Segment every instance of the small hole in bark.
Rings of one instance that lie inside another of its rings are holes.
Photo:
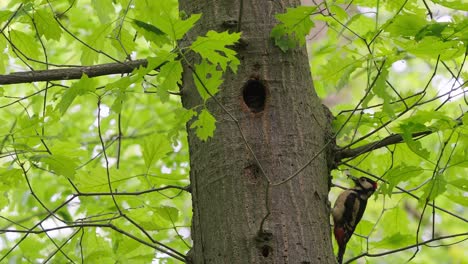
[[[269,256],[271,249],[272,248],[266,245],[264,245],[261,250],[262,252],[262,256],[266,258],[267,257]]]
[[[252,164],[244,168],[244,175],[250,183],[254,184],[258,182],[260,170],[258,166],[256,164]]]
[[[245,103],[249,108],[252,112],[257,113],[263,111],[265,107],[266,95],[266,88],[262,81],[261,81],[257,79],[249,79],[245,84],[243,88],[243,99]]]

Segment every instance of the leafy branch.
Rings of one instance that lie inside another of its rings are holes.
[[[377,149],[404,142],[403,136],[399,134],[395,134],[387,137],[381,140],[376,141],[359,147],[353,148],[341,148],[336,151],[335,156],[335,162],[340,165],[344,159],[349,158],[353,158],[366,153]],[[433,131],[424,131],[420,132],[412,133],[412,138],[416,138],[418,139],[433,133]]]

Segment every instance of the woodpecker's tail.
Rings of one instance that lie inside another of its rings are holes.
[[[346,249],[346,241],[344,228],[337,225],[335,225],[334,232],[335,238],[337,242],[338,248],[337,260],[339,264],[342,264],[343,257]]]
[[[343,260],[343,258],[346,248],[345,246],[339,246],[338,255],[337,253],[337,258],[338,264],[342,264]]]

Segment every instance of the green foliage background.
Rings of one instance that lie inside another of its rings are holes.
[[[51,261],[55,263],[75,262],[96,263],[148,263],[157,258],[166,263],[181,262],[190,247],[191,207],[188,174],[189,170],[185,123],[194,117],[193,126],[200,138],[205,140],[213,134],[215,119],[203,105],[185,110],[180,103],[179,86],[181,82],[182,62],[188,52],[197,52],[202,60],[193,67],[206,83],[198,83],[197,89],[213,96],[222,82],[221,75],[228,68],[235,71],[239,63],[234,52],[225,48],[238,40],[239,34],[208,32],[207,36],[201,36],[189,47],[179,47],[177,43],[201,16],[185,17],[179,13],[177,1],[125,1],[10,1],[2,4],[0,19],[2,25],[0,70],[4,73],[125,61],[132,58],[147,58],[149,66],[136,69],[132,74],[90,78],[84,74],[81,80],[13,85],[0,88],[1,119],[0,200],[1,215],[0,222],[0,262],[7,260],[11,263]]]
[[[191,202],[188,192],[189,153],[187,148],[185,123],[194,117],[191,127],[202,140],[210,140],[217,122],[204,105],[185,110],[180,104],[179,87],[186,56],[190,51],[198,54],[200,62],[192,66],[197,90],[205,103],[218,92],[224,71],[236,71],[240,62],[229,47],[241,37],[239,33],[211,31],[193,41],[190,47],[180,47],[178,42],[203,14],[188,16],[178,12],[177,0],[154,1],[134,0],[49,0],[25,1],[13,0],[0,3],[0,73],[89,65],[147,58],[148,66],[137,69],[132,74],[90,78],[85,75],[79,80],[1,86],[0,94],[0,262],[21,263],[27,262],[142,263],[178,263],[190,247]],[[355,1],[326,1],[316,7],[297,7],[276,16],[280,24],[271,32],[272,40],[285,52],[308,41],[315,88],[336,116],[334,125],[338,146],[352,148],[378,141],[392,134],[401,134],[404,142],[343,160],[333,174],[335,185],[347,186],[345,171],[380,179],[379,188],[354,236],[350,241],[345,259],[357,257],[371,263],[402,263],[411,258],[416,249],[402,250],[433,238],[443,238],[421,247],[412,263],[467,263],[468,214],[467,207],[468,179],[467,95],[468,5],[463,1],[359,0]],[[333,201],[340,188],[333,188],[329,199]],[[413,137],[418,132],[429,132],[427,136]]]
[[[309,36],[312,74],[316,91],[332,109],[335,115],[334,129],[337,134],[337,143],[343,149],[354,148],[381,141],[397,133],[403,137],[404,144],[390,145],[380,149],[342,160],[334,172],[335,184],[349,186],[344,180],[347,173],[366,176],[380,180],[380,188],[369,205],[363,220],[356,230],[357,235],[350,241],[345,259],[357,259],[367,256],[366,260],[371,263],[426,263],[467,263],[467,209],[467,136],[468,104],[467,89],[468,69],[466,62],[468,51],[468,3],[464,1],[351,1],[326,1],[319,6],[295,8],[276,16],[282,23],[272,31],[272,36],[279,47],[285,51],[296,46],[298,42],[290,40],[302,38],[315,25],[315,29]],[[336,188],[331,193],[332,202],[340,190]],[[422,132],[427,132],[429,136],[414,136]],[[417,247],[421,243],[426,245]]]

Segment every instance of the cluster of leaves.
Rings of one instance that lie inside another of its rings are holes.
[[[188,191],[188,154],[185,131],[186,121],[193,119],[192,125],[200,139],[205,140],[213,135],[215,120],[204,104],[192,109],[183,108],[180,101],[179,87],[182,83],[183,63],[189,65],[198,90],[204,103],[217,93],[226,70],[236,71],[239,64],[234,52],[227,47],[239,40],[240,34],[210,31],[204,36],[200,36],[186,47],[179,46],[179,42],[200,18],[200,14],[185,17],[179,13],[177,0],[154,1],[134,0],[99,1],[95,0],[85,1],[62,0],[54,1],[27,1],[13,0],[0,3],[0,70],[2,74],[23,70],[37,70],[123,61],[136,58],[147,58],[147,64],[127,75],[90,78],[84,74],[80,80],[16,85],[0,87],[0,135],[0,261],[20,262],[42,260],[58,263],[72,262],[97,263],[149,263],[155,258],[162,258],[166,264],[182,261],[190,246],[190,225],[191,205]],[[186,59],[188,53],[196,53],[200,62],[192,66]]]
[[[444,262],[444,257],[463,262],[466,256],[458,242],[466,240],[467,213],[466,206],[468,154],[467,150],[468,114],[468,99],[467,90],[468,70],[466,64],[468,49],[468,4],[464,0],[446,1],[382,1],[359,0],[355,1],[325,1],[317,7],[301,7],[288,9],[286,13],[275,16],[280,22],[271,35],[278,46],[285,52],[304,43],[303,39],[311,38],[311,67],[316,91],[332,109],[336,116],[334,124],[338,145],[345,149],[350,149],[381,141],[392,136],[400,135],[404,144],[397,144],[343,160],[334,175],[337,180],[344,178],[343,170],[350,169],[352,174],[373,177],[380,180],[378,200],[367,212],[364,220],[356,231],[366,239],[355,238],[350,242],[348,256],[385,255],[392,254],[390,262],[401,263],[413,257],[413,252],[403,250],[408,247],[415,249],[418,243],[439,237],[446,237],[454,246],[445,249],[446,254],[425,249],[416,259],[418,263],[435,262]],[[436,246],[442,243],[436,241],[429,245]],[[337,196],[333,190],[331,200]],[[313,32],[308,36],[310,29],[315,26]]]

